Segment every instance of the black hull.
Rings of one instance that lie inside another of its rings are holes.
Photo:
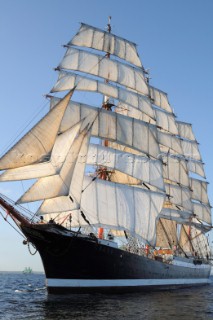
[[[192,260],[187,259],[183,259],[175,265],[154,260],[125,251],[106,245],[100,244],[96,238],[89,237],[83,237],[60,227],[56,225],[38,225],[33,227],[22,227],[23,232],[27,237],[36,247],[40,254],[43,264],[47,280],[47,288],[49,293],[69,293],[110,292],[114,293],[123,292],[131,292],[167,288],[183,287],[195,285],[202,285],[209,282],[210,266],[206,264],[199,265],[195,265]]]

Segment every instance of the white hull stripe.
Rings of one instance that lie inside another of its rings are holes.
[[[85,280],[79,279],[46,279],[47,287],[78,287],[76,288],[83,287],[123,287],[154,286],[158,286],[175,285],[206,284],[211,282],[209,278],[201,278],[185,279],[180,279],[126,279],[104,280],[97,280],[83,279]]]

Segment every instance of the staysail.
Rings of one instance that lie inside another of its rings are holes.
[[[69,93],[42,119],[11,149],[0,159],[0,170],[16,168],[20,167],[41,161],[53,148],[60,124],[69,101],[73,93],[73,89],[71,89]]]

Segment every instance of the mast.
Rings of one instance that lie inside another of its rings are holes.
[[[111,109],[114,104],[110,103],[109,98],[107,95],[104,95],[103,98],[103,103],[102,108],[106,110],[111,111]],[[109,16],[108,19],[107,29],[108,33],[111,33],[111,16]],[[110,40],[109,43],[108,52],[106,54],[106,58],[110,59]],[[109,83],[109,80],[107,79],[106,78],[105,83]],[[105,146],[108,146],[108,144],[107,140],[105,140],[106,142]]]
[[[107,180],[109,177],[109,172],[106,167],[99,167],[99,169],[98,170],[100,179],[105,180]],[[113,105],[109,102],[109,98],[107,95],[103,95],[103,99],[102,108],[110,112]],[[98,238],[103,239],[104,235],[104,228],[100,227],[98,230]],[[108,33],[111,33],[111,16],[109,16],[108,19],[107,29]],[[109,46],[108,51],[106,54],[106,58],[110,59],[110,40],[109,42]],[[108,140],[104,140],[102,144],[106,147],[108,147]],[[106,78],[105,83],[107,83],[110,81],[107,79]]]
[[[110,112],[113,105],[109,101],[109,97],[107,95],[103,95],[103,101],[102,108]],[[107,171],[104,167],[101,175],[101,179],[106,180],[107,180]],[[107,29],[108,33],[111,33],[111,16],[109,16],[108,19]],[[108,52],[106,54],[106,58],[110,59],[110,40],[109,43]],[[107,147],[108,147],[108,140],[104,140],[104,146]],[[105,79],[105,83],[109,83],[109,80],[107,79]]]

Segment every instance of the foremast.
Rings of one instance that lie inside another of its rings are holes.
[[[103,180],[107,180],[111,179],[109,177],[110,172],[111,171],[107,170],[107,167],[101,166],[96,169],[98,174],[98,177]],[[103,95],[103,99],[102,108],[110,112],[113,105],[113,104],[110,103],[109,99],[111,98],[106,95]],[[103,227],[99,227],[98,232],[98,237],[101,239],[105,238],[104,237],[104,229]],[[109,16],[108,19],[107,30],[110,35],[111,32],[111,16]],[[103,145],[106,147],[108,147],[108,140],[103,140]],[[106,55],[107,58],[110,59],[110,47]],[[109,80],[107,79],[106,78],[105,83],[109,83]],[[110,42],[109,41],[109,46],[110,46]]]

